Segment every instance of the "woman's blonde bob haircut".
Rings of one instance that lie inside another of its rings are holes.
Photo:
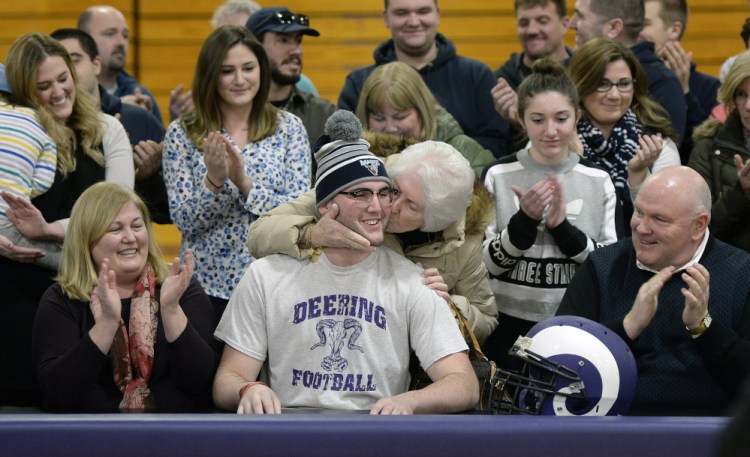
[[[98,281],[98,265],[95,265],[91,253],[93,248],[106,233],[111,223],[126,203],[133,201],[143,217],[148,236],[148,248],[147,265],[153,269],[157,281],[160,285],[169,274],[169,267],[163,260],[162,253],[154,237],[149,213],[142,199],[132,190],[120,184],[105,182],[100,182],[87,189],[78,199],[72,209],[62,253],[59,273],[57,279],[66,295],[71,299],[89,302],[92,291]]]
[[[738,89],[742,84],[746,78],[750,77],[750,51],[745,51],[736,58],[720,87],[717,95],[717,99],[731,110],[736,107],[735,101],[735,97]]]
[[[429,89],[418,72],[410,66],[402,62],[393,62],[376,67],[366,80],[361,91],[356,113],[365,130],[370,130],[369,121],[370,114],[381,112],[386,105],[400,111],[415,109],[421,123],[420,137],[414,139],[421,141],[434,139],[437,132],[437,103],[434,96]]]

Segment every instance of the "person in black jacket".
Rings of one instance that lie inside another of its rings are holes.
[[[750,252],[750,150],[747,139],[750,133],[750,51],[739,55],[718,91],[718,99],[730,113],[724,123],[714,119],[708,120],[696,128],[694,136],[695,144],[688,165],[697,171],[706,181],[711,190],[713,199],[712,218],[710,228],[716,237],[728,243]]]
[[[134,164],[136,169],[135,190],[146,203],[153,221],[160,224],[171,224],[166,189],[162,173],[162,151],[165,129],[152,113],[132,105],[123,103],[120,98],[110,94],[98,82],[97,78],[101,68],[101,60],[96,43],[90,35],[79,29],[66,28],[54,31],[51,36],[60,42],[70,53],[76,68],[76,72],[83,87],[98,100],[103,113],[118,117],[127,132],[133,149]]]
[[[133,191],[115,183],[98,183],[84,192],[74,206],[71,215],[69,233],[64,245],[60,272],[55,283],[43,295],[35,318],[32,339],[32,358],[42,392],[44,409],[52,411],[75,411],[98,412],[123,410],[194,411],[209,408],[212,383],[218,361],[212,337],[216,322],[212,305],[199,283],[193,276],[194,260],[190,250],[185,254],[184,265],[176,257],[169,267],[164,261],[152,232],[150,219],[145,204]]]
[[[654,43],[656,53],[665,63],[668,68],[677,76],[685,96],[687,111],[686,132],[680,149],[681,163],[687,165],[693,145],[692,137],[694,129],[708,118],[712,110],[717,104],[717,94],[720,84],[719,79],[696,70],[696,66],[692,61],[692,54],[685,51],[679,42],[685,34],[688,18],[688,6],[686,0],[645,0],[645,25],[639,36],[639,41],[649,41]]]
[[[510,103],[516,103],[515,92],[522,81],[532,73],[531,68],[534,62],[543,57],[549,57],[554,60],[561,63],[567,60],[571,57],[573,50],[565,45],[564,39],[568,28],[567,8],[565,0],[515,0],[514,5],[518,38],[522,48],[522,52],[513,54],[493,73],[497,81],[492,90],[493,96],[507,95],[505,100]],[[510,130],[513,141],[512,151],[516,151],[525,147],[528,139],[524,130],[513,119],[509,119]],[[498,108],[501,114],[503,108]]]

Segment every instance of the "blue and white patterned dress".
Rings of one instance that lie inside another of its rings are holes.
[[[243,198],[238,188],[228,178],[219,194],[215,194],[203,184],[207,173],[202,152],[189,138],[180,120],[173,121],[166,132],[163,156],[164,177],[168,193],[171,218],[182,234],[181,255],[188,249],[192,250],[196,263],[195,272],[208,295],[228,300],[253,258],[246,244],[249,224],[262,214],[285,202],[292,200],[310,188],[311,156],[307,133],[300,119],[287,112],[279,111],[277,127],[273,134],[259,141],[249,143],[241,150],[246,173],[253,181],[253,187],[247,198]]]

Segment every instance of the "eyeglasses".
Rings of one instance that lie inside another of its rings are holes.
[[[388,188],[375,192],[368,189],[360,189],[349,192],[339,192],[339,194],[347,195],[353,199],[356,206],[363,208],[369,207],[372,203],[373,199],[376,193],[381,206],[386,207],[392,206],[393,198],[393,191]]]
[[[309,26],[310,22],[309,16],[302,14],[296,14],[290,11],[281,11],[276,13],[261,24],[259,25],[264,25],[269,23],[273,21],[273,22],[284,25],[293,24],[297,24],[303,26]]]
[[[634,89],[634,83],[637,81],[634,79],[622,79],[616,82],[613,82],[605,78],[603,78],[600,82],[595,91],[602,93],[606,93],[610,91],[614,85],[620,93],[631,93]]]

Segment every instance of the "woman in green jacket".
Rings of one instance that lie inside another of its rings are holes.
[[[481,177],[482,170],[495,159],[492,153],[470,137],[465,135],[459,123],[449,112],[439,105],[435,98],[416,70],[404,62],[392,62],[376,68],[366,80],[361,91],[356,113],[365,130],[403,136],[419,142],[429,140],[444,142],[456,148],[469,162],[477,177]]]

